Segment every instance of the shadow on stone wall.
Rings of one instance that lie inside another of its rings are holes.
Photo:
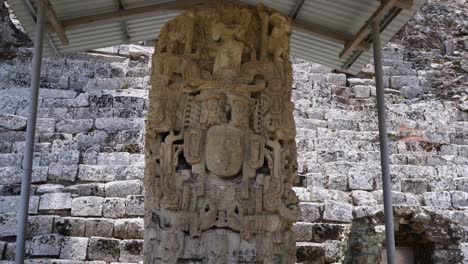
[[[449,264],[462,263],[463,257],[459,244],[467,241],[462,227],[446,216],[433,211],[429,211],[419,207],[399,206],[401,207],[394,207],[395,231],[396,247],[412,248],[414,256],[414,264],[429,264],[433,263],[442,264]],[[385,231],[383,211],[379,210],[372,214],[361,218],[356,218],[351,225],[349,235],[344,246],[345,257],[343,263],[350,264],[384,263],[382,257],[382,250],[385,246]]]

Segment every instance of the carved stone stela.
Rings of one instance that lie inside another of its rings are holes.
[[[153,60],[149,112],[146,141],[147,146],[145,181],[146,192],[145,209],[145,263],[207,263],[211,264],[236,263],[295,263],[295,241],[291,226],[300,217],[299,200],[291,187],[298,181],[296,160],[295,129],[291,99],[292,81],[292,68],[289,58],[289,45],[291,26],[289,18],[265,6],[247,7],[225,5],[221,7],[191,10],[170,21],[162,28]]]

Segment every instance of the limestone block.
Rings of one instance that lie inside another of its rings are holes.
[[[47,133],[54,133],[55,131],[55,119],[51,118],[38,118],[37,120],[36,129],[36,133],[40,134]]]
[[[9,213],[7,214],[0,214],[0,237],[16,236],[17,222],[17,217],[16,213]]]
[[[113,228],[114,224],[113,220],[100,218],[101,219],[86,219],[85,230],[85,236],[88,237],[96,236],[101,237],[112,237],[113,233]]]
[[[321,219],[321,212],[323,211],[323,207],[321,204],[317,203],[305,202],[301,202],[300,204],[301,212],[301,216],[300,221],[307,222],[315,222]]]
[[[428,183],[426,179],[402,179],[401,184],[401,188],[402,192],[407,192],[415,194],[422,194],[428,191]]]
[[[72,200],[71,205],[71,215],[74,216],[101,216],[102,214],[103,200],[105,200],[101,197],[91,196],[87,196],[83,197],[79,197]]]
[[[89,239],[87,238],[75,237],[65,237],[62,246],[60,253],[60,259],[75,260],[86,260]]]
[[[459,177],[461,178],[454,179],[457,190],[461,191],[468,192],[468,177]]]
[[[443,249],[437,249],[432,252],[431,260],[435,263],[457,263],[460,258],[460,254],[459,250],[455,250],[451,249],[447,250]]]
[[[63,193],[65,188],[65,186],[60,184],[43,184],[39,186],[38,187],[36,191],[37,194],[54,193]]]
[[[0,128],[3,128],[8,130],[21,131],[25,130],[26,128],[27,119],[25,117],[8,114],[6,114],[0,113]]]
[[[381,211],[383,211],[383,205],[374,205],[368,206],[370,205],[367,205],[363,206],[355,206],[353,210],[353,215],[355,219],[363,218],[367,217],[374,216]]]
[[[355,85],[353,88],[354,93],[355,97],[360,99],[369,98],[371,94],[371,86],[367,85]]]
[[[307,200],[299,199],[302,201],[323,202],[328,199],[331,199],[331,191],[324,188],[318,187],[312,187],[314,188],[310,188],[309,197],[312,197]]]
[[[54,220],[54,232],[60,234],[64,236],[72,236],[83,237],[85,234],[86,220],[85,218],[69,217],[56,217]]]
[[[2,167],[0,171],[0,184],[3,185],[13,184],[17,184],[21,182],[21,169],[16,167]]]
[[[327,221],[345,222],[350,222],[353,218],[352,214],[353,208],[353,206],[349,204],[330,200],[326,200],[324,204],[324,210],[323,219]]]
[[[144,119],[137,118],[133,119],[117,118],[97,118],[95,122],[96,129],[105,130],[103,131],[110,132],[116,132],[124,130],[135,131],[141,131],[143,130],[145,125],[144,120]]]
[[[373,190],[375,187],[375,181],[378,175],[379,174],[372,169],[365,169],[361,166],[356,166],[358,167],[351,168],[348,173],[348,184],[350,189],[353,190]]]
[[[103,145],[107,143],[109,135],[104,131],[99,130],[95,130],[90,132],[84,133],[80,133],[76,135],[76,141],[80,150],[85,150],[93,146],[94,145]]]
[[[14,263],[15,257],[16,243],[14,242],[10,242],[12,243],[7,243],[4,252],[4,258],[6,261],[6,263]]]
[[[311,191],[307,188],[297,187],[293,187],[293,189],[298,197],[300,201],[307,202],[312,201],[311,198]],[[313,194],[313,191],[312,192]]]
[[[120,218],[124,216],[125,214],[125,198],[105,198],[103,202],[103,215],[104,217],[113,218]]]
[[[114,180],[116,176],[117,170],[114,165],[113,167],[107,166],[85,165],[79,165],[78,179],[84,181],[112,181]]]
[[[325,175],[320,173],[307,173],[306,175],[307,187],[312,188],[325,188],[327,179]]]
[[[56,163],[52,163],[49,168],[48,175],[48,179],[52,181],[56,181],[61,182],[61,181],[74,182],[76,179],[78,172],[78,165],[64,165]]]
[[[293,227],[293,231],[295,235],[296,241],[301,242],[308,242],[312,241],[313,237],[312,229],[313,225],[312,223],[302,222],[296,222]]]
[[[70,193],[47,193],[42,195],[41,194],[41,198],[39,206],[39,210],[67,210],[72,208],[71,195]]]
[[[61,120],[56,123],[56,131],[62,133],[67,133],[74,134],[86,132],[90,131],[93,126],[93,120],[91,119],[63,119],[65,120]]]
[[[80,196],[96,196],[105,197],[105,184],[103,183],[89,183],[87,184],[80,184],[69,186],[65,188],[66,191],[77,195]]]
[[[343,74],[330,73],[326,75],[327,82],[331,83],[338,86],[346,86],[346,76],[347,75]]]
[[[375,79],[370,79],[352,78],[348,78],[347,81],[349,85],[350,89],[351,88],[357,85],[362,85],[366,86],[370,85],[371,86],[375,86]]]
[[[326,83],[327,81],[326,75],[321,74],[317,73],[309,73],[309,80],[313,82],[314,86],[318,83]]]
[[[1,153],[0,156],[0,167],[19,167],[21,166],[22,156],[21,154],[17,154],[13,153],[12,154],[8,153]]]
[[[348,177],[345,175],[340,174],[336,175],[329,175],[328,179],[328,183],[327,185],[328,189],[332,189],[337,190],[347,191],[348,187]]]
[[[21,199],[20,201],[20,196],[0,196],[0,214],[10,213],[17,212],[20,205]],[[29,214],[37,214],[39,205],[39,196],[30,196],[29,209]]]
[[[328,240],[324,242],[325,257],[325,261],[330,263],[334,263],[337,262],[342,254],[342,243],[341,241],[333,240]]]
[[[405,97],[410,99],[415,98],[422,95],[424,92],[424,91],[423,87],[419,86],[405,86],[401,87],[401,89],[402,92]]]
[[[142,187],[143,187],[142,181],[138,180],[130,180],[126,181],[116,181],[110,182],[105,184],[105,191],[106,197],[126,197],[129,195],[140,195],[142,191]]]
[[[414,76],[392,76],[390,80],[390,84],[392,88],[396,88],[396,89],[400,88],[404,86],[419,86],[419,81],[418,77]]]
[[[123,240],[120,245],[121,245],[119,262],[138,262],[142,260],[143,258],[143,240]]]
[[[423,201],[426,206],[428,206],[440,208],[450,208],[452,205],[451,197],[450,192],[428,192],[423,194]]]
[[[71,108],[84,107],[89,106],[88,99],[88,95],[84,93],[80,94],[75,98],[73,99],[57,99],[47,98],[43,99],[41,106],[43,108]]]
[[[323,245],[318,243],[306,242],[298,242],[297,244],[296,242],[297,250],[297,261],[300,263],[307,263],[316,264],[325,263],[325,251]]]
[[[328,240],[341,240],[347,231],[347,225],[339,224],[318,223],[314,223],[313,228],[314,242],[324,242]]]
[[[384,76],[399,77],[408,76],[412,76],[416,77],[416,71],[412,69],[410,69],[403,67],[393,67],[383,66],[383,72]]]
[[[118,261],[120,254],[120,244],[119,240],[110,238],[91,237],[89,240],[88,251],[88,260],[100,260],[108,262]]]
[[[97,160],[97,165],[129,165],[129,162],[130,154],[126,152],[116,152],[112,153],[98,153]]]
[[[80,153],[78,150],[68,150],[70,151],[60,152],[56,153],[57,157],[57,162],[58,164],[67,165],[76,165],[79,163]]]
[[[354,205],[359,206],[368,206],[377,205],[378,203],[375,197],[372,193],[365,191],[355,190],[351,192],[351,196],[353,200]]]
[[[456,147],[458,147],[458,155],[463,157],[468,158],[468,146],[460,145],[461,146],[454,145],[450,145],[451,147],[455,149],[452,153],[449,154],[456,154],[457,152]]]
[[[114,225],[114,236],[115,238],[126,239],[142,239],[143,237],[144,228],[143,219],[139,218],[133,218],[129,219],[119,219],[115,220]]]
[[[29,246],[28,254],[32,256],[37,257],[43,256],[46,257],[58,257],[60,254],[60,249],[63,242],[63,236],[56,234],[50,234],[48,235],[42,235],[33,237]]]
[[[118,179],[123,180],[134,180],[136,179],[143,180],[144,172],[144,163],[140,163],[142,164],[131,164],[131,166],[126,166],[122,173],[118,177]],[[123,148],[121,149],[127,149],[125,150],[131,149],[131,150],[136,152],[140,152],[143,148],[142,144],[138,143],[139,144],[134,144],[122,145],[118,146]]]
[[[451,195],[452,195],[452,204],[455,209],[458,209],[463,210],[468,209],[468,194],[467,192],[457,191],[453,191]]]
[[[6,246],[6,242],[0,241],[0,256],[3,256]]]
[[[90,118],[94,119],[99,118],[106,118],[111,117],[115,114],[115,109],[111,108],[101,108],[94,106],[90,107],[86,107],[80,108],[75,109],[74,117],[78,119],[85,119]]]
[[[27,236],[30,237],[41,235],[44,235],[52,233],[53,229],[54,216],[43,215],[31,216],[31,214],[28,218],[27,231]]]
[[[113,106],[113,96],[110,94],[91,94],[89,98],[90,104],[91,107],[108,108],[112,108]],[[108,116],[111,117],[113,116]]]
[[[129,158],[129,164],[132,165],[138,165],[140,166],[145,164],[145,159],[144,154],[131,154]]]
[[[468,260],[468,243],[460,243],[460,247],[463,255],[464,257],[464,259],[463,259],[466,263]]]
[[[113,107],[119,109],[121,109],[128,113],[130,113],[134,111],[139,112],[143,110],[145,102],[145,98],[142,98],[138,96],[133,96],[131,93],[130,95],[126,94],[121,94],[119,95],[115,95],[113,98]],[[138,117],[138,114],[134,116]]]
[[[126,199],[126,210],[125,208],[126,215],[131,216],[143,216],[144,214],[144,196],[142,195],[129,195]]]
[[[97,145],[95,145],[91,147],[86,149],[87,150],[83,153],[82,164],[87,165],[97,165],[97,156],[100,150],[100,147]]]

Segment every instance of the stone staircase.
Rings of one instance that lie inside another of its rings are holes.
[[[138,262],[142,261],[143,225],[143,187],[145,118],[147,114],[151,48],[129,45],[100,50],[95,54],[85,53],[44,59],[39,106],[28,231],[27,255],[30,263]],[[364,252],[354,252],[353,228],[360,219],[373,218],[383,207],[380,177],[378,134],[374,84],[371,65],[367,66],[359,78],[352,78],[322,66],[294,59],[294,94],[300,185],[294,188],[301,199],[302,219],[294,227],[298,243],[298,261],[302,263],[336,263],[344,260],[345,255],[365,256]],[[413,222],[437,245],[437,250],[428,253],[436,259],[444,259],[450,263],[463,252],[468,255],[467,233],[468,219],[468,113],[459,108],[459,102],[439,99],[432,94],[431,74],[414,70],[411,62],[405,60],[403,53],[391,50],[384,53],[384,67],[390,143],[394,203],[403,210],[396,212],[397,223]],[[30,52],[24,49],[15,60],[0,65],[0,258],[6,263],[14,259],[16,224],[16,210],[19,204],[22,156],[25,137],[30,59]],[[382,234],[382,223],[375,219],[374,233]],[[462,229],[448,234],[444,228],[458,224]],[[447,222],[436,222],[442,216]],[[429,222],[417,222],[424,218]],[[439,236],[445,236],[442,243]]]

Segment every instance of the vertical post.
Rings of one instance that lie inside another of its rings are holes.
[[[38,102],[40,78],[43,44],[45,13],[45,7],[41,1],[37,1],[38,7],[36,23],[36,31],[34,43],[34,51],[32,63],[31,84],[29,102],[29,112],[27,124],[26,139],[23,161],[23,172],[21,186],[21,202],[19,210],[15,260],[16,264],[24,264],[26,232],[28,215],[30,192],[34,145]]]
[[[382,57],[381,51],[380,30],[380,23],[377,19],[372,25],[372,36],[375,73],[376,90],[377,94],[378,117],[379,131],[380,147],[381,165],[383,189],[385,223],[387,251],[387,264],[395,264],[395,251],[394,228],[393,218],[392,197],[392,188],[391,184],[389,162],[388,139],[386,124],[385,102],[383,82]]]

